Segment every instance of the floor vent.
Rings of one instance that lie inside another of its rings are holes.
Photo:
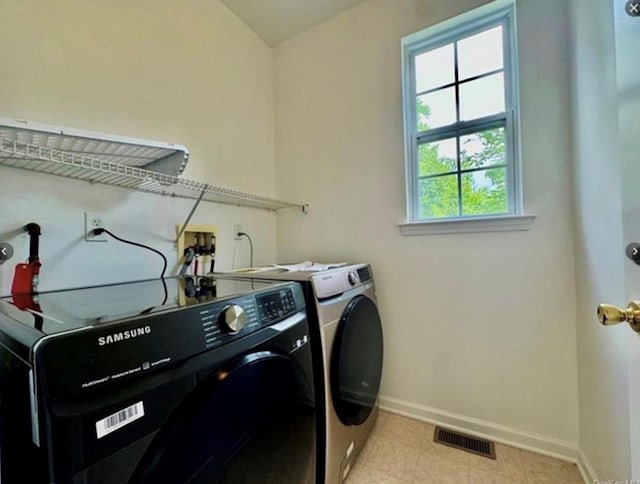
[[[446,429],[436,426],[434,436],[434,442],[465,451],[481,456],[492,459],[496,459],[495,446],[493,442]]]

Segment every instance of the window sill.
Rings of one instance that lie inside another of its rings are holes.
[[[411,222],[399,224],[399,227],[402,234],[407,236],[416,235],[428,235],[462,233],[489,232],[516,231],[525,231],[530,229],[536,216],[531,214],[517,215],[493,216],[483,217]]]

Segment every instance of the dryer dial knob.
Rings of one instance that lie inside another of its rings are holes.
[[[358,280],[355,272],[352,272],[348,273],[348,281],[351,286],[355,286],[357,284]]]
[[[246,313],[242,307],[236,304],[227,306],[222,310],[219,323],[225,333],[235,334],[244,328],[247,322]]]

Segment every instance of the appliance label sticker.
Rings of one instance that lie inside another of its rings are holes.
[[[96,428],[97,438],[99,439],[143,417],[144,415],[144,406],[142,401],[137,403],[96,422]]]

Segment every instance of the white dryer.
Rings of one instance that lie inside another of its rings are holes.
[[[317,394],[324,395],[324,418],[319,421],[319,435],[325,435],[325,442],[319,442],[318,448],[324,448],[324,455],[319,456],[319,464],[324,460],[324,476],[319,476],[319,481],[328,484],[338,484],[343,482],[351,470],[373,427],[378,415],[378,399],[383,363],[383,335],[381,321],[376,302],[375,287],[371,267],[366,264],[355,264],[319,272],[271,270],[252,272],[215,274],[220,277],[297,281],[303,284],[310,324],[317,323],[317,331],[309,330],[314,356],[316,381],[323,382],[322,388],[317,388]]]

